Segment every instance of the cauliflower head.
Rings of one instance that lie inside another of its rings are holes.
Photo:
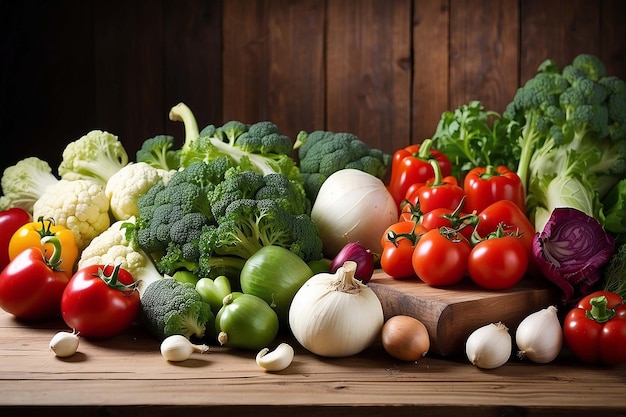
[[[100,184],[104,187],[109,178],[123,167],[128,164],[129,160],[127,152],[118,137],[108,132],[99,130],[92,130],[80,138],[66,145],[63,151],[62,157],[62,161],[58,168],[58,172],[61,178],[69,180],[86,179],[91,180]]]
[[[140,293],[153,281],[163,278],[156,268],[152,259],[142,250],[126,238],[126,225],[134,225],[136,218],[132,217],[127,220],[119,220],[111,224],[109,228],[94,238],[82,252],[78,264],[78,269],[91,265],[118,265],[130,273],[138,284]]]
[[[144,162],[131,163],[131,162],[110,177],[106,184],[105,191],[110,203],[110,209],[115,220],[127,220],[134,216],[139,217],[139,211],[137,203],[137,199],[148,191],[153,186],[158,183],[166,184],[174,171],[167,170],[156,168]]]
[[[107,229],[110,225],[109,209],[110,205],[103,186],[91,180],[71,180],[61,179],[56,183],[47,187],[45,193],[33,204],[33,218],[53,218],[56,224],[65,226],[72,231],[78,248],[82,250],[98,235]]]

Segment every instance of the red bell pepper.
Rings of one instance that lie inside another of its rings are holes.
[[[425,214],[437,208],[446,208],[453,211],[457,209],[465,196],[463,189],[457,184],[457,180],[451,176],[444,176],[438,165],[437,161],[431,159],[430,163],[435,174],[434,178],[428,181],[423,185],[412,192],[412,194],[406,196],[407,203],[415,206],[419,205],[419,210]]]
[[[563,330],[565,342],[577,358],[587,363],[602,363],[610,365],[618,365],[626,362],[626,305],[618,294],[608,291],[597,291],[582,298],[574,309],[569,311],[565,318]]]
[[[47,259],[42,249],[35,247],[27,248],[14,258],[0,274],[0,307],[7,312],[18,318],[28,320],[36,320],[50,318],[60,313],[60,304],[63,292],[70,278],[69,274],[57,269],[60,262],[61,244],[59,238],[49,236],[44,238],[42,243],[51,243],[54,249],[51,257]]]
[[[0,270],[4,269],[10,262],[9,251],[9,243],[14,233],[22,226],[30,222],[31,218],[30,214],[21,208],[12,208],[7,210],[0,212]]]
[[[509,200],[514,202],[522,211],[526,212],[525,199],[525,190],[520,178],[517,173],[502,165],[496,167],[489,165],[485,167],[476,167],[470,170],[465,177],[463,188],[467,196],[464,209],[466,212],[470,213],[474,211],[479,212],[499,200]]]
[[[414,144],[396,151],[393,156],[391,168],[390,179],[388,189],[399,208],[406,195],[408,188],[415,183],[423,183],[434,177],[434,172],[430,161],[434,159],[438,163],[443,176],[447,176],[451,175],[451,163],[446,155],[432,148],[432,140],[426,139],[420,144]]]

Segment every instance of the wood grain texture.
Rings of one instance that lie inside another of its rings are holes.
[[[164,361],[158,351],[158,342],[145,334],[140,327],[134,327],[124,334],[105,340],[82,340],[77,355],[65,359],[55,358],[48,349],[48,341],[57,330],[67,330],[61,321],[32,324],[21,323],[0,310],[0,367],[0,413],[4,416],[30,416],[46,414],[72,416],[153,416],[226,413],[230,416],[257,415],[285,416],[303,414],[315,416],[412,416],[416,415],[459,416],[541,416],[626,415],[626,370],[624,366],[609,368],[580,364],[566,352],[550,364],[538,365],[513,359],[500,368],[484,371],[471,366],[464,357],[443,358],[431,353],[417,362],[396,361],[386,354],[378,341],[359,354],[346,358],[323,358],[310,354],[289,337],[281,335],[275,343],[286,341],[295,347],[296,355],[293,364],[283,372],[269,373],[259,368],[254,361],[255,352],[232,350],[212,345],[208,354],[195,354],[187,361],[175,364]]]
[[[438,1],[414,1],[413,36],[413,50],[414,62],[413,69],[412,128],[411,143],[420,143],[426,138],[431,138],[435,131],[442,113],[450,109],[450,86],[449,82],[450,70],[449,66],[450,56],[449,40],[450,24],[450,0],[442,0]]]
[[[0,154],[0,170],[32,154],[43,157],[57,167],[64,145],[92,129],[108,130],[122,138],[132,156],[144,139],[164,132],[175,135],[179,144],[183,139],[182,125],[168,121],[168,110],[179,101],[187,102],[202,125],[236,119],[250,122],[271,118],[289,137],[301,130],[324,129],[350,131],[371,145],[390,153],[410,142],[416,143],[433,134],[441,113],[472,99],[480,99],[487,106],[501,111],[519,85],[532,76],[543,59],[554,58],[562,66],[580,52],[597,53],[606,62],[608,74],[626,78],[626,26],[622,22],[626,4],[623,0],[369,0],[358,1],[292,0],[184,0],[180,2],[157,0],[118,1],[32,0],[24,2],[5,2],[0,17],[0,137],[12,143],[13,151]]]
[[[327,99],[326,103],[327,129],[336,132],[356,132],[358,137],[377,149],[395,149],[407,144],[410,137],[410,106],[411,52],[410,43],[411,2],[403,0],[384,2],[373,0],[351,0],[339,2],[328,2],[328,22],[326,76]]]
[[[518,16],[516,0],[451,0],[450,13],[450,93],[449,106],[453,109],[472,100],[481,100],[486,108],[502,112],[517,90],[518,47]]]
[[[382,271],[377,271],[369,284],[381,301],[386,319],[396,315],[408,315],[416,318],[426,325],[431,341],[431,351],[444,356],[464,354],[465,339],[476,329],[490,323],[501,322],[507,326],[509,333],[514,334],[518,324],[528,315],[551,305],[557,302],[553,289],[529,279],[523,280],[514,287],[503,291],[488,291],[479,288],[471,282],[462,282],[451,287],[439,288],[429,286],[417,278],[400,280],[391,278]]]

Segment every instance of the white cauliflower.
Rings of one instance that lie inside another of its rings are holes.
[[[158,169],[144,162],[139,162],[135,163],[130,163],[122,168],[110,177],[105,188],[105,192],[110,202],[110,209],[112,214],[116,220],[126,220],[134,216],[139,217],[139,210],[137,204],[137,200],[141,195],[146,193],[152,186],[160,182],[166,184],[174,171],[170,171],[162,169]]]
[[[78,269],[90,265],[119,265],[130,273],[138,284],[138,289],[141,295],[145,289],[150,283],[164,277],[157,270],[152,258],[137,246],[130,242],[126,237],[126,226],[132,227],[136,221],[135,217],[132,217],[127,220],[120,220],[115,222],[106,230],[92,240],[88,246],[84,249],[78,262]]]
[[[53,218],[56,224],[65,226],[73,232],[78,249],[83,250],[94,238],[110,226],[109,201],[104,191],[104,187],[90,180],[69,180],[61,179],[56,183],[47,187],[45,193],[33,204],[33,218]]]
[[[122,143],[117,136],[105,131],[97,130],[92,130],[80,138],[66,145],[63,151],[62,157],[62,161],[58,168],[58,172],[62,179],[73,180],[82,179],[86,179],[94,181],[101,184],[103,188],[110,177],[129,162],[128,155]]]

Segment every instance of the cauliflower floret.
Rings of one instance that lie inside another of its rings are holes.
[[[53,218],[56,224],[65,226],[73,232],[77,246],[82,251],[94,238],[110,226],[109,207],[109,201],[102,186],[90,180],[69,180],[61,179],[57,183],[47,187],[45,193],[33,204],[33,218]]]
[[[163,278],[156,268],[152,259],[142,250],[134,245],[126,239],[126,225],[133,227],[137,218],[131,217],[127,220],[120,220],[111,224],[109,228],[93,239],[83,251],[78,262],[78,268],[82,268],[90,265],[119,265],[130,273],[135,281],[139,284],[138,288],[141,295],[149,284],[156,280]]]
[[[140,195],[144,194],[154,185],[160,182],[166,184],[174,171],[170,171],[156,168],[144,162],[137,162],[128,164],[110,177],[106,185],[105,192],[110,202],[110,208],[112,214],[116,220],[126,220],[134,216],[139,216],[139,210],[137,204],[137,200]]]

